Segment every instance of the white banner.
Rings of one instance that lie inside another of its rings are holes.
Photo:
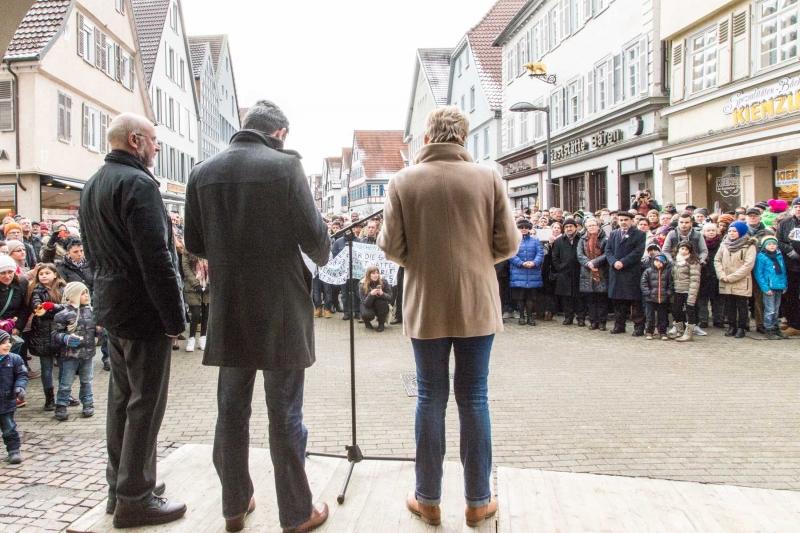
[[[353,279],[361,279],[365,274],[366,269],[370,264],[378,267],[383,278],[393,287],[396,283],[398,265],[386,259],[384,252],[375,245],[360,243],[353,243]],[[345,283],[349,272],[349,251],[347,246],[325,266],[319,269],[319,279],[324,282],[335,285],[341,285]]]

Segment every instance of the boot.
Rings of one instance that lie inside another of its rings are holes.
[[[527,319],[527,325],[531,326],[535,326],[536,325],[535,320],[533,315],[529,315]]]
[[[8,452],[8,463],[14,465],[19,464],[22,462],[22,458],[19,450],[13,450]]]
[[[599,322],[598,325],[598,329],[601,331],[606,331],[607,329],[606,322]]]
[[[693,341],[694,331],[695,326],[692,324],[687,324],[685,328],[684,332],[682,336],[676,339],[677,342],[689,342]]]
[[[55,418],[60,421],[64,421],[68,420],[69,416],[67,412],[67,407],[62,405],[57,405],[55,411]]]
[[[366,329],[373,330],[374,328],[372,324],[371,320],[364,320],[363,322],[365,326]]]
[[[376,329],[377,332],[381,332],[385,331],[385,325],[383,321],[379,321],[378,323],[378,327]]]
[[[441,513],[440,506],[429,506],[419,503],[416,499],[415,493],[412,492],[407,495],[406,502],[407,509],[412,513],[420,517],[423,522],[430,525],[437,525],[441,524]]]
[[[774,328],[767,329],[767,333],[766,336],[767,340],[781,340],[784,338],[780,335],[780,331],[778,327]]]
[[[589,328],[589,330],[598,330],[599,328],[599,324],[596,322],[592,322]]]
[[[82,416],[88,418],[88,417],[92,417],[94,414],[94,405],[92,404],[88,404],[83,406],[82,412]]]
[[[577,321],[577,326],[580,327],[584,327],[586,326],[586,322],[585,318],[578,318]]]
[[[496,497],[492,496],[489,505],[478,508],[467,507],[465,511],[466,524],[470,527],[479,527],[486,521],[484,520],[496,514],[498,507],[498,503]]]
[[[744,338],[746,335],[745,329],[743,328],[738,328],[736,331],[735,335],[734,333],[734,338],[741,339],[739,338]]]
[[[323,314],[324,318],[328,319],[332,317],[332,315],[330,311],[326,309],[325,309]]]
[[[247,511],[243,514],[236,517],[230,519],[226,519],[226,532],[237,532],[243,530],[245,526],[245,522],[246,516],[254,512],[256,506],[254,496],[252,496]]]
[[[737,329],[735,325],[733,324],[731,324],[728,330],[725,334],[726,337],[733,337],[736,333]]]
[[[675,321],[677,322],[674,322],[674,326],[677,332],[673,334],[669,334],[670,339],[675,339],[680,338],[684,336],[685,328],[684,323]]]
[[[55,404],[54,389],[50,388],[45,390],[45,400],[44,411],[55,411]]]
[[[553,314],[551,311],[547,311],[545,314],[545,316],[544,320],[547,321],[552,321],[553,319]]]
[[[519,315],[518,325],[522,326],[526,325],[526,321],[525,316],[523,311],[520,311],[520,317]]]
[[[323,309],[320,307],[319,307],[315,309],[314,317],[317,318],[321,318],[323,315]]]

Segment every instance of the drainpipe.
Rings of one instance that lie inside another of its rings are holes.
[[[14,89],[12,97],[14,101],[15,144],[16,180],[17,185],[24,191],[27,192],[27,190],[21,182],[19,172],[20,168],[20,133],[19,110],[19,100],[18,77],[12,70],[9,60],[5,60],[9,73],[14,77]]]

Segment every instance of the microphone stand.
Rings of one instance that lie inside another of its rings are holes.
[[[363,455],[357,442],[356,386],[355,379],[355,361],[354,320],[356,305],[360,305],[353,290],[353,243],[356,238],[352,228],[378,216],[384,212],[380,210],[371,215],[352,224],[342,229],[333,235],[334,239],[344,236],[347,243],[349,256],[349,273],[347,283],[347,288],[350,305],[350,317],[349,321],[350,341],[351,409],[352,444],[345,446],[347,454],[336,454],[317,452],[306,452],[306,456],[315,456],[348,459],[349,463],[349,468],[343,486],[336,500],[340,504],[344,503],[346,493],[355,465],[363,460],[402,461],[408,461],[415,462],[414,458],[382,456],[367,456]]]

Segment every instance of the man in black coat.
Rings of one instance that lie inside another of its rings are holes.
[[[784,257],[788,281],[788,288],[782,300],[783,314],[787,319],[788,327],[783,333],[788,336],[800,336],[800,198],[795,198],[791,203],[792,216],[783,220],[779,224],[777,235],[779,242],[779,247]]]
[[[552,259],[553,269],[557,274],[555,293],[561,303],[564,315],[563,325],[572,325],[576,313],[578,326],[585,326],[586,312],[580,294],[580,263],[578,259],[577,250],[580,237],[577,231],[577,225],[574,219],[568,217],[563,224],[564,233],[554,241],[552,249]]]
[[[304,371],[315,362],[313,320],[312,277],[301,255],[301,249],[317,266],[327,265],[331,244],[326,224],[316,209],[298,153],[283,149],[289,124],[285,115],[274,103],[259,100],[244,117],[243,130],[233,135],[229,148],[193,168],[187,188],[184,241],[188,251],[208,260],[211,297],[208,339],[202,364],[219,367],[218,412],[213,458],[222,486],[222,506],[228,532],[242,529],[246,515],[255,505],[248,465],[249,422],[256,372],[263,370],[269,419],[269,436],[281,526],[306,531],[326,521],[328,510],[325,504],[315,507],[304,467],[307,431],[302,422]],[[253,212],[264,213],[284,224],[252,226]]]
[[[157,438],[167,403],[172,340],[185,330],[183,296],[172,230],[156,179],[148,170],[158,149],[155,128],[145,117],[125,112],[114,119],[108,129],[108,140],[112,150],[106,157],[104,166],[88,181],[81,194],[80,213],[84,232],[86,257],[94,272],[94,309],[98,325],[108,331],[111,365],[108,395],[107,433],[109,498],[107,510],[114,513],[114,527],[137,527],[170,522],[183,516],[187,506],[156,497],[164,491],[163,483],[156,483]]]
[[[641,289],[641,261],[644,254],[646,242],[646,233],[632,226],[632,215],[626,211],[619,211],[618,216],[620,228],[612,232],[606,249],[606,256],[609,266],[609,296],[614,302],[615,326],[611,333],[616,334],[624,333],[626,322],[632,310],[632,317],[634,324],[633,336],[644,336],[645,318],[643,309]]]

